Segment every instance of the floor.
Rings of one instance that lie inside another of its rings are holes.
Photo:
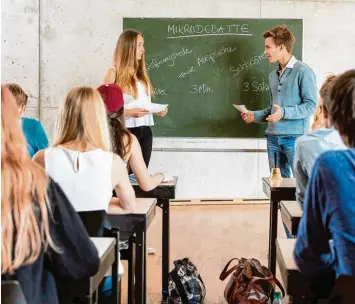
[[[225,303],[223,295],[224,288],[229,278],[223,282],[219,280],[220,273],[228,261],[235,257],[257,258],[263,264],[267,266],[269,210],[269,204],[250,204],[245,205],[179,206],[171,207],[171,270],[174,260],[188,257],[197,267],[206,286],[207,293],[205,303],[210,304]],[[149,247],[154,247],[156,251],[155,255],[148,255],[147,262],[147,286],[149,303],[160,303],[161,293],[161,209],[157,208],[156,216],[148,231],[147,239]],[[127,276],[125,273],[122,284],[122,303],[127,303],[126,293],[127,289]],[[126,270],[128,265],[124,264]]]

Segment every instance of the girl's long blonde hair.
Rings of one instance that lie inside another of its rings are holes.
[[[89,143],[98,148],[100,148],[105,151],[111,151],[110,133],[106,115],[106,109],[103,101],[99,93],[93,88],[84,86],[71,89],[67,95],[62,105],[60,112],[58,124],[58,138],[52,146],[56,146],[72,142],[78,142],[85,146]]]
[[[143,53],[141,60],[136,60],[137,44],[137,38],[140,34],[143,38],[143,34],[133,29],[127,29],[122,32],[117,42],[113,58],[113,63],[116,69],[115,83],[121,87],[124,92],[129,92],[134,98],[138,98],[138,92],[135,77],[144,84],[147,94],[153,95],[153,91],[151,83],[149,77],[147,73],[145,61],[145,56]]]
[[[42,249],[46,249],[48,244],[55,250],[55,246],[51,238],[49,228],[49,216],[50,206],[48,201],[47,190],[49,180],[44,170],[38,165],[32,161],[28,153],[26,141],[22,132],[20,116],[14,98],[8,88],[2,86],[1,91],[1,159],[1,218],[2,222],[1,245],[1,273],[12,273],[22,265],[33,263],[38,257]]]

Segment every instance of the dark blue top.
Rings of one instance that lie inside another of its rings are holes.
[[[52,180],[49,185],[48,190],[48,196],[53,216],[49,216],[49,222],[50,234],[54,243],[60,250],[60,252],[55,252],[49,247],[41,252],[38,258],[33,264],[25,265],[16,270],[14,274],[2,274],[2,280],[17,280],[20,284],[28,304],[59,304],[58,298],[56,284],[62,280],[66,281],[70,279],[78,279],[91,276],[97,272],[100,262],[97,249],[90,239],[84,226],[78,215],[59,186]]]
[[[317,160],[307,187],[304,205],[304,211],[299,228],[294,256],[297,265],[302,273],[307,276],[313,276],[318,275],[327,270],[334,270],[337,277],[342,274],[347,275],[355,275],[355,148],[350,149],[324,152]]]
[[[22,129],[27,141],[28,150],[31,157],[32,158],[36,152],[40,150],[45,149],[48,147],[48,140],[45,132],[40,122],[34,119],[22,117]]]

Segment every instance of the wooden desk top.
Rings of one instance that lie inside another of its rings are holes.
[[[149,213],[150,209],[156,205],[156,199],[154,198],[136,198],[136,209],[133,213],[125,214],[120,214],[110,213],[110,209],[108,209],[107,213],[108,215],[123,216],[128,216],[126,215],[141,217],[147,216]]]
[[[156,208],[157,198],[136,198],[136,208],[135,212],[127,214],[118,214],[110,213],[110,210],[107,211],[107,217],[113,227],[119,228],[120,232],[124,232],[131,233],[136,231],[136,229],[148,229],[155,216],[156,212]]]
[[[295,262],[293,258],[293,254],[296,242],[296,239],[279,239],[279,238],[276,240],[278,248],[282,258],[284,266],[285,266],[285,270],[289,271],[290,270],[294,270],[298,271],[298,269]]]
[[[157,188],[171,187],[175,187],[177,183],[178,177],[176,176],[172,177],[174,178],[174,181],[166,182],[162,183],[157,186]],[[138,183],[131,183],[133,187],[134,186],[139,186]]]
[[[308,278],[301,275],[297,267],[293,257],[293,253],[296,243],[296,239],[276,239],[277,253],[277,260],[280,271],[281,276],[282,276],[285,289],[288,295],[293,296],[300,296],[305,295],[308,289],[309,283]]]
[[[95,246],[98,251],[101,262],[109,252],[111,250],[115,248],[116,241],[114,238],[100,237],[90,237],[91,241],[93,242]]]
[[[301,217],[303,213],[303,211],[300,205],[297,201],[281,201],[281,208],[283,208],[283,207],[287,210],[288,214],[292,217]]]
[[[267,177],[263,177],[262,179],[263,183],[263,190],[267,197],[274,201],[289,200],[295,200],[296,198],[296,183],[294,178],[284,178],[283,180],[275,181],[271,180]]]
[[[264,183],[265,183],[273,190],[284,188],[294,188],[296,187],[296,183],[295,178],[284,178],[281,180],[271,180],[267,177],[262,177]]]
[[[175,195],[178,178],[178,177],[174,176],[174,182],[162,183],[159,185],[154,189],[150,191],[146,192],[141,189],[137,183],[132,183],[132,185],[135,191],[136,197],[147,198],[154,198],[166,200],[175,199]]]

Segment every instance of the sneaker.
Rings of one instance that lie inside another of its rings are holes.
[[[156,253],[156,249],[152,247],[148,247],[148,254],[155,254]]]

